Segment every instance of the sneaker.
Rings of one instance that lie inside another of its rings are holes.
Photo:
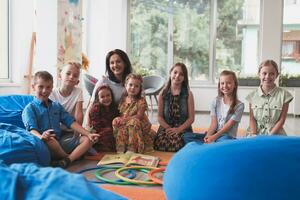
[[[66,158],[59,160],[52,161],[51,164],[52,167],[60,167],[64,169],[68,167],[70,165],[71,161],[67,156]]]

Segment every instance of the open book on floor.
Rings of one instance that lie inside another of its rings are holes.
[[[99,166],[104,165],[118,164],[122,164],[126,166],[131,165],[137,165],[146,166],[157,167],[160,159],[157,157],[143,154],[133,153],[126,153],[124,154],[108,154],[104,155],[97,165]]]

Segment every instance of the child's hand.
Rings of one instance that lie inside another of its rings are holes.
[[[124,119],[120,117],[118,117],[114,119],[114,125],[119,126],[124,124]]]
[[[42,134],[40,139],[44,141],[47,141],[53,138],[55,138],[55,133],[53,129],[49,129],[45,131],[44,130],[43,134]]]
[[[206,136],[204,139],[205,144],[206,143],[210,143],[215,142],[215,140],[218,138],[214,135],[208,135],[210,136]]]
[[[93,141],[91,142],[96,143],[98,140],[99,135],[95,133],[92,133],[87,135],[90,141]]]
[[[166,131],[167,134],[171,134],[172,135],[180,133],[180,129],[178,127],[174,127],[172,128],[167,128]]]

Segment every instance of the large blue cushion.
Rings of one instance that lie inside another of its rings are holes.
[[[167,167],[164,177],[164,189],[167,199],[175,200],[180,199],[215,200],[219,199],[226,200],[264,200],[268,199],[277,200],[281,200],[285,199],[292,200],[300,200],[300,137],[271,136],[267,137],[262,137],[238,140],[205,145],[200,145],[193,142],[187,145],[174,156]]]
[[[7,96],[0,96],[0,123],[6,123],[15,125],[22,128],[25,128],[21,117],[22,112],[26,105],[32,101],[34,97],[30,95],[9,95]]]
[[[16,126],[9,124],[0,123],[0,160],[3,160],[6,164],[31,162],[39,164],[43,166],[48,166],[50,162],[50,154],[48,148],[45,143],[25,130]]]
[[[109,191],[103,189],[94,184],[87,181],[84,176],[77,174],[73,174],[59,168],[53,168],[47,167],[43,168],[39,167],[34,164],[14,164],[8,167],[8,166],[0,162],[0,175],[1,179],[0,184],[0,195],[1,199],[17,199],[32,200],[30,199],[41,200],[47,199],[62,200],[68,199],[77,200],[94,200],[98,199],[113,200],[123,200],[124,198]]]

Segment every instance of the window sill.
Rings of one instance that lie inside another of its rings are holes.
[[[21,84],[17,83],[7,82],[0,82],[0,87],[21,87]]]

